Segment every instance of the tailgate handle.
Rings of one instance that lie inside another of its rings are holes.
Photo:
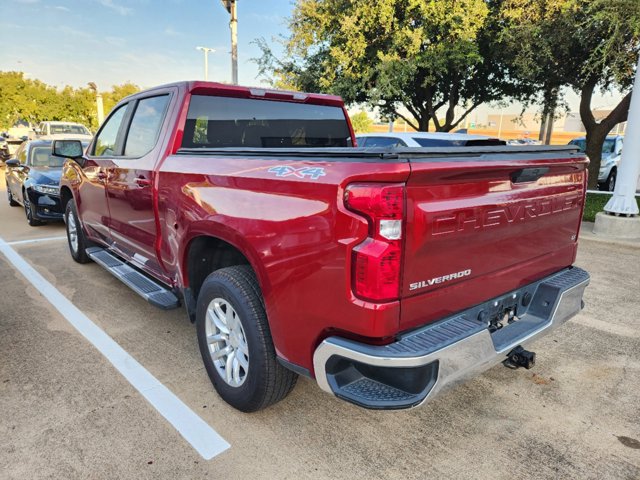
[[[549,171],[549,167],[540,167],[538,168],[527,168],[521,169],[516,171],[511,174],[511,181],[514,183],[518,183],[531,182],[536,181],[543,176]]]

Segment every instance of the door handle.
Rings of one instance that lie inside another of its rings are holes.
[[[139,177],[135,179],[135,183],[140,187],[146,187],[151,185],[151,181],[152,180],[141,177]]]

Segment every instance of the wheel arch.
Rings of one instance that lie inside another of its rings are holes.
[[[193,320],[189,306],[190,301],[194,303],[194,310],[199,291],[204,281],[209,274],[222,268],[238,265],[248,265],[255,273],[258,284],[263,295],[267,286],[266,275],[259,261],[257,253],[242,241],[238,241],[239,236],[227,235],[211,235],[211,230],[205,231],[199,229],[193,231],[186,242],[181,257],[181,271],[183,290],[183,294],[191,299],[185,298],[190,315]]]
[[[70,188],[64,185],[60,188],[61,208],[63,212],[66,210],[66,206],[69,201],[73,198],[73,195]]]

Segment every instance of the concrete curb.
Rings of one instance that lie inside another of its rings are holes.
[[[585,240],[597,242],[601,243],[618,245],[637,248],[640,248],[640,239],[622,239],[607,237],[593,233],[594,222],[582,221],[579,237],[580,242]]]

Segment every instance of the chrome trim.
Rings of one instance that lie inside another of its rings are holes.
[[[552,331],[581,311],[583,293],[589,282],[589,278],[561,292],[548,322],[523,337],[519,337],[505,347],[497,350],[488,329],[483,330],[447,346],[425,355],[410,357],[399,357],[377,356],[363,353],[336,343],[340,337],[330,337],[324,340],[314,352],[313,361],[316,380],[320,388],[326,392],[333,393],[328,381],[325,367],[328,360],[335,355],[373,366],[388,367],[419,367],[435,361],[439,361],[438,377],[434,386],[419,404],[423,404],[444,389],[470,378],[505,360],[509,352],[518,345],[525,346]]]

